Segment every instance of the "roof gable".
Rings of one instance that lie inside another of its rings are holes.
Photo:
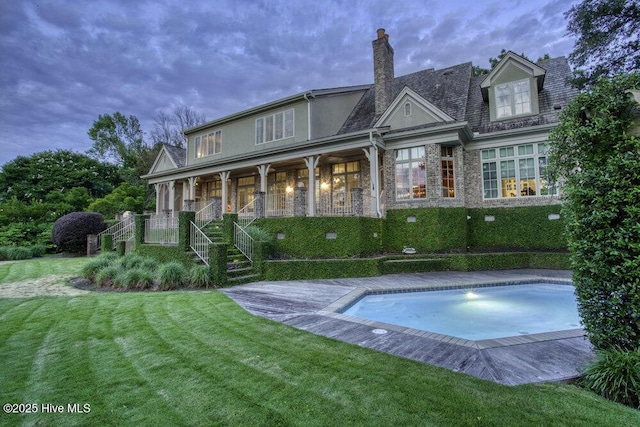
[[[522,57],[511,51],[510,50],[484,79],[481,84],[482,95],[485,102],[488,101],[488,89],[494,84],[501,79],[502,75],[506,73],[509,69],[516,69],[536,79],[537,80],[538,92],[542,90],[546,73],[545,69]]]
[[[439,122],[453,121],[454,119],[437,107],[422,97],[409,87],[405,86],[396,97],[392,103],[376,122],[374,127],[384,127],[389,126],[392,130],[396,128],[404,128]],[[405,112],[405,104],[409,103],[411,113],[408,117]]]
[[[149,174],[175,169],[176,169],[185,165],[186,150],[182,148],[173,146],[163,145],[149,171]]]

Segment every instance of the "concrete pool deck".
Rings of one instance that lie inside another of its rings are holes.
[[[441,367],[507,385],[513,385],[547,381],[560,381],[575,378],[593,357],[591,345],[580,329],[544,334],[527,335],[492,340],[472,341],[360,319],[344,315],[336,311],[354,297],[367,291],[384,289],[399,290],[423,288],[461,287],[487,283],[518,282],[524,280],[558,279],[569,280],[572,272],[561,270],[525,270],[467,272],[438,272],[388,275],[364,278],[284,281],[272,282],[262,281],[221,290],[252,314],[278,321],[309,332]]]

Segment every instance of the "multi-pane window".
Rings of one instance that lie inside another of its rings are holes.
[[[423,146],[413,148],[396,150],[395,155],[395,174],[396,200],[400,201],[426,198],[426,182],[425,159],[425,148]]]
[[[496,114],[497,119],[531,113],[530,84],[528,79],[517,81],[495,86]]]
[[[222,195],[222,181],[220,180],[214,180],[204,184],[208,186],[207,194],[209,198],[216,197],[221,197]]]
[[[297,169],[296,174],[296,186],[301,186],[308,189],[309,187],[309,168],[304,168],[302,169]],[[315,200],[318,201],[320,197],[320,170],[317,166],[314,173],[315,177],[314,187],[315,191]]]
[[[455,197],[454,163],[453,152],[453,147],[449,147],[441,146],[441,158],[442,180],[442,197]]]
[[[221,151],[221,143],[222,131],[218,130],[207,134],[195,137],[195,158],[199,158],[215,154],[219,154]]]
[[[294,136],[294,110],[290,109],[267,116],[256,119],[256,145],[292,137]]]
[[[254,199],[255,183],[255,178],[253,175],[248,177],[242,177],[238,178],[237,185],[237,202],[239,210],[247,206],[247,207],[248,211],[253,212],[253,205],[249,206],[248,205],[252,203]]]
[[[358,161],[352,161],[354,162],[341,163],[332,165],[332,201],[334,207],[346,207],[351,205],[351,189],[360,187],[360,166]]]
[[[555,195],[557,191],[555,186],[548,179],[548,169],[547,144],[542,143],[538,144],[528,144],[494,149],[482,150],[483,195],[485,199],[502,197],[503,198]]]

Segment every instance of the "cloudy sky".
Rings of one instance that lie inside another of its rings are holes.
[[[395,75],[399,76],[427,68],[440,68],[469,61],[488,69],[490,57],[496,57],[502,48],[525,54],[534,60],[548,52],[552,57],[569,55],[575,41],[567,36],[564,13],[579,0],[155,0],[1,0],[0,5],[0,166],[20,155],[58,148],[86,152],[93,143],[86,134],[100,114],[119,112],[138,117],[146,134],[151,131],[158,112],[169,112],[177,106],[190,106],[210,120],[306,90],[373,83],[371,41],[376,37],[376,28],[385,28],[395,52]]]

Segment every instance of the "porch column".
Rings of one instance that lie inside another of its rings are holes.
[[[252,194],[254,194],[254,216],[257,218],[264,218],[265,216],[265,193],[261,191],[256,191]]]
[[[315,169],[317,166],[321,156],[314,156],[312,155],[305,159],[304,160],[306,165],[308,169],[308,176],[309,182],[307,195],[308,209],[308,216],[315,216]]]
[[[189,195],[188,199],[195,200],[195,185],[198,179],[198,177],[190,177],[189,179],[188,177],[189,187]]]
[[[230,172],[231,171],[222,171],[224,172],[219,172],[219,175],[221,179],[222,183],[221,200],[222,198],[222,211],[223,213],[227,213],[228,196],[227,195],[227,182],[229,178]]]
[[[161,210],[161,199],[160,194],[161,196],[162,188],[163,184],[159,183],[155,183],[157,184],[154,184],[156,195],[156,215],[160,214]]]
[[[368,148],[363,148],[365,155],[369,161],[370,165],[370,178],[371,212],[380,218],[380,202],[379,198],[380,196],[378,188],[379,182],[379,167],[378,146],[373,145]]]
[[[260,184],[260,191],[266,194],[267,176],[268,172],[270,168],[270,164],[265,164],[257,166],[257,168],[259,172],[261,181]]]
[[[305,200],[307,191],[307,189],[303,187],[294,187],[294,217],[304,217],[306,214],[305,210],[306,206]]]
[[[167,183],[169,192],[169,206],[164,206],[165,210],[170,209],[172,213],[176,212],[175,205],[175,181],[173,180]]]

